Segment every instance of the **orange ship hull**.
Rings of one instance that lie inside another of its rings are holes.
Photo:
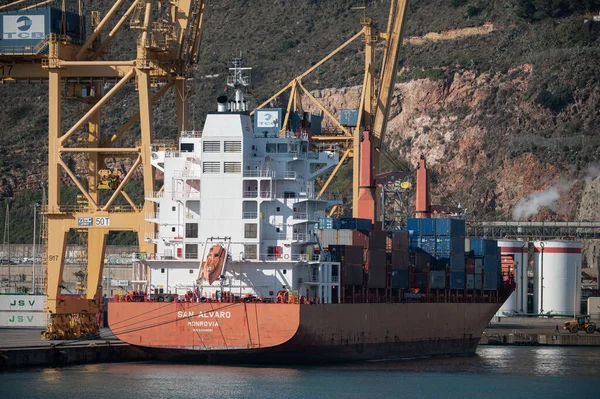
[[[118,338],[164,359],[174,359],[216,363],[221,362],[254,363],[313,363],[400,358],[473,353],[488,322],[501,305],[496,303],[459,303],[343,304],[311,305],[254,303],[134,303],[109,303],[108,316],[110,328]]]

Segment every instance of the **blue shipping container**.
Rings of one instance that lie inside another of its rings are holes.
[[[420,235],[425,236],[435,236],[435,219],[418,219],[419,221],[419,227]]]
[[[407,288],[409,287],[409,271],[407,270],[392,270],[391,279],[392,288],[394,289]]]
[[[453,254],[450,259],[450,270],[452,271],[456,271],[456,272],[460,271],[464,272],[465,268],[465,258],[464,253],[459,253],[461,254]]]
[[[340,219],[332,218],[321,218],[319,221],[319,229],[324,230],[328,230],[335,229],[333,230],[341,229],[341,223]]]
[[[420,234],[420,219],[410,218],[407,221],[407,229],[409,232],[409,234],[419,236]]]
[[[345,109],[341,110],[340,111],[340,124],[344,126],[355,127],[357,126],[358,122],[359,110],[357,109],[349,109],[343,110]]]
[[[431,271],[430,274],[430,288],[433,289],[445,289],[446,287],[446,275],[445,271]]]
[[[470,290],[473,290],[475,287],[475,275],[471,274],[467,274],[466,277],[466,288]]]
[[[501,265],[500,260],[497,256],[493,255],[488,255],[483,258],[483,263],[484,273],[500,273],[500,269]]]
[[[340,221],[341,225],[341,229],[362,230],[372,230],[372,222],[370,219],[352,218],[341,218]]]
[[[465,248],[464,238],[460,237],[437,236],[436,241],[437,242],[436,251],[438,253],[457,253],[464,254],[464,246]]]
[[[483,259],[481,258],[477,258],[474,260],[475,264],[475,274],[481,275],[483,272]]]
[[[494,290],[492,291],[498,290],[500,285],[499,274],[497,273],[489,273],[485,272],[483,276],[484,282],[484,290]]]
[[[442,219],[436,219],[436,234],[439,236],[443,236],[464,237],[466,232],[465,221],[460,219],[440,218]]]
[[[475,253],[473,254],[477,256],[492,255],[498,255],[498,250],[497,241],[495,240],[471,239],[471,250]]]
[[[465,273],[463,272],[451,272],[450,275],[450,289],[465,289]]]

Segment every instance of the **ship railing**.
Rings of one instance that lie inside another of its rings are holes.
[[[293,214],[293,220],[297,220],[318,221],[321,217],[315,213],[314,213],[297,212]]]
[[[309,259],[306,254],[294,254],[290,255],[284,254],[279,255],[269,254],[260,254],[260,261],[275,262],[305,262]]]
[[[283,178],[286,179],[296,179],[297,175],[298,174],[294,171],[284,171],[283,174]]]
[[[275,172],[271,170],[245,170],[243,173],[243,177],[259,177],[272,178],[275,176]]]
[[[166,150],[170,150],[170,152],[174,152],[173,149],[177,149],[177,142],[173,140],[167,139],[163,139],[165,140],[156,140],[151,143],[151,149],[155,151]]]
[[[145,232],[145,240],[156,240],[160,239],[160,233],[156,232]]]
[[[332,276],[331,278],[331,282],[334,283],[338,283],[339,281],[339,277],[337,276]]]
[[[193,199],[200,199],[202,194],[198,191],[193,191],[189,190],[191,191],[176,191],[172,193],[173,200],[174,199],[184,198]]]
[[[160,213],[161,212],[145,212],[145,219],[159,219]]]
[[[186,157],[190,156],[190,153],[186,152],[172,151],[165,151],[165,157],[168,158],[179,158]]]
[[[276,236],[277,240],[286,240],[287,238],[287,233],[281,232],[276,234],[278,235]]]
[[[256,219],[258,216],[258,212],[243,212],[242,216],[244,220],[245,219]]]
[[[190,130],[192,131],[181,131],[180,136],[180,138],[201,138],[202,136],[202,131]]]
[[[308,234],[304,233],[294,233],[293,236],[293,240],[296,241],[307,241],[308,238]]]
[[[272,192],[270,191],[261,191],[260,193],[260,197],[263,198],[270,199],[272,196]]]
[[[179,178],[201,178],[201,172],[199,171],[179,170],[176,170],[174,174],[174,177]]]
[[[254,198],[258,197],[258,190],[254,190],[252,191],[244,191],[243,194],[243,198]]]
[[[185,219],[188,220],[194,220],[201,219],[201,216],[199,214],[192,212],[187,212],[185,216]]]
[[[164,198],[164,191],[146,191],[145,196],[146,199],[159,199]]]

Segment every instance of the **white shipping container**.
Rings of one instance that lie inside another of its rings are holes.
[[[482,274],[483,270],[483,259],[479,258],[477,258],[473,261],[475,261],[475,274],[480,275]]]
[[[467,274],[466,277],[466,288],[470,290],[475,289],[475,275],[471,274]]]
[[[319,230],[319,236],[321,243],[322,247],[327,247],[330,245],[353,245],[353,239],[352,230]]]
[[[47,297],[43,295],[0,295],[0,311],[44,311],[47,304]]]
[[[46,328],[48,319],[48,314],[44,312],[32,312],[0,311],[0,327],[39,327]]]

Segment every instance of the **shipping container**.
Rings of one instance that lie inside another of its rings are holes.
[[[484,273],[487,274],[488,272],[493,273],[500,273],[500,261],[496,255],[489,255],[483,257],[483,265]]]
[[[458,289],[460,290],[465,289],[465,273],[463,272],[450,272],[450,289]]]
[[[466,258],[465,263],[465,272],[468,274],[474,274],[475,272],[475,259],[471,258]]]
[[[344,263],[342,266],[344,279],[343,284],[346,286],[362,286],[363,282],[364,272],[362,265],[349,265]]]
[[[464,254],[465,250],[464,245],[464,240],[462,237],[458,237],[438,236],[436,239],[436,245],[435,249],[436,253],[457,253]]]
[[[428,273],[415,273],[414,276],[411,286],[413,288],[426,289],[428,286]]]
[[[321,218],[319,221],[319,229],[324,230],[340,229],[341,227],[341,221],[340,219],[332,218]]]
[[[475,274],[481,275],[483,272],[483,258],[475,258],[474,260],[475,270]]]
[[[381,267],[371,268],[370,266],[368,274],[368,288],[379,288],[379,289],[387,287],[387,272],[385,267]]]
[[[466,253],[470,253],[471,251],[471,240],[470,238],[466,238],[464,239],[465,243],[465,251]]]
[[[490,290],[495,291],[499,289],[500,285],[500,275],[497,273],[488,273],[486,270],[483,276],[484,283],[483,284],[484,286],[484,290]]]
[[[343,126],[352,127],[356,127],[358,123],[359,110],[357,109],[343,109],[341,110],[340,111],[340,124]]]
[[[376,249],[381,249],[385,250],[386,246],[386,239],[387,233],[384,231],[370,231],[369,234],[369,248]]]
[[[0,295],[0,311],[20,311],[18,312],[27,311],[44,311],[47,303],[47,297],[43,295]]]
[[[394,250],[408,250],[409,235],[407,231],[396,231],[391,233],[391,241],[392,245],[391,249]]]
[[[18,328],[27,327],[36,327],[45,328],[47,325],[49,314],[42,311],[4,311],[0,313],[0,327],[4,328],[7,327],[14,327]]]
[[[425,218],[423,219],[418,219],[419,221],[419,231],[420,235],[425,236],[435,236],[436,232],[436,223],[435,219],[429,219]]]
[[[373,229],[373,225],[371,219],[351,218],[340,218],[340,229],[348,229],[368,231]]]
[[[475,274],[474,277],[474,281],[475,281],[474,285],[476,290],[481,290],[482,288],[482,275],[480,274]]]
[[[416,252],[415,255],[415,268],[419,271],[426,271],[430,269],[431,265],[431,256],[429,253],[423,252]]]
[[[409,265],[409,255],[408,251],[404,250],[396,250],[391,253],[391,270],[404,269],[408,269]]]
[[[410,235],[420,236],[420,219],[410,218],[408,219],[407,220],[407,231],[408,229]]]
[[[434,219],[436,222],[436,235],[442,236],[464,237],[466,232],[465,224],[465,220],[457,219],[442,218],[438,219]]]
[[[469,290],[473,290],[475,287],[475,283],[474,285],[475,279],[475,275],[473,274],[466,274],[466,288]]]
[[[459,271],[464,273],[465,269],[465,257],[464,252],[462,253],[452,254],[450,258],[450,270],[453,271],[459,272]]]
[[[446,272],[444,271],[431,271],[430,274],[430,288],[433,289],[445,289],[446,287]]]
[[[471,239],[470,248],[474,253],[474,255],[479,256],[492,255],[496,255],[500,252],[498,252],[497,240]]]
[[[392,270],[391,277],[391,285],[393,289],[405,289],[409,287],[409,271],[407,270]]]
[[[374,268],[381,269],[385,270],[386,262],[386,253],[385,249],[377,249],[369,248],[367,255],[367,263],[369,267],[369,272],[371,272]]]
[[[329,245],[328,249],[334,261],[344,262],[345,264],[358,265],[362,266],[363,262],[363,247],[359,246],[333,245]]]

